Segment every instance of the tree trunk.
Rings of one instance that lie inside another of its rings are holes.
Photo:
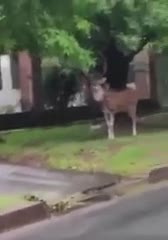
[[[33,89],[33,97],[34,101],[33,108],[35,111],[39,111],[43,109],[43,105],[42,90],[42,76],[41,65],[41,61],[40,57],[35,55],[31,55],[32,67],[32,73]]]
[[[129,65],[132,60],[133,60],[134,56],[140,52],[148,42],[149,40],[149,36],[145,37],[142,37],[142,38],[139,43],[139,45],[135,51],[131,51],[130,54],[126,55],[120,50],[117,47],[117,45],[114,39],[112,39],[110,43],[107,47],[104,52],[104,56],[106,60],[107,65],[106,74],[107,82],[109,83],[110,87],[117,90],[121,90],[126,88],[127,81],[128,79]]]
[[[109,83],[110,87],[117,90],[121,90],[125,88],[126,88],[127,78],[128,78],[129,64],[130,63],[132,59],[129,58],[129,56],[125,56],[121,51],[119,51],[115,45],[110,45],[106,50],[105,55],[107,66],[106,72],[107,82]]]

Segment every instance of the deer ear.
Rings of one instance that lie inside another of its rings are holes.
[[[99,79],[99,83],[102,85],[105,84],[106,80],[106,78],[104,76],[103,79],[102,77],[100,81]]]
[[[102,80],[104,84],[106,81],[106,77],[103,77]]]

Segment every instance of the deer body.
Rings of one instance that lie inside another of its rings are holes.
[[[136,113],[138,100],[136,87],[134,86],[127,87],[126,89],[119,91],[112,90],[102,86],[99,84],[95,84],[91,86],[92,95],[95,100],[96,101],[100,102],[102,107],[102,111],[104,114],[105,121],[107,126],[108,134],[108,138],[110,139],[114,139],[115,135],[114,134],[114,128],[115,114],[120,112],[124,112],[128,113],[128,114],[132,120],[132,130],[133,136],[137,136],[136,121]]]

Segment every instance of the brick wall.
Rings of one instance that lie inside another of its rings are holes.
[[[137,88],[139,92],[139,98],[142,100],[146,99],[150,99],[151,97],[151,93],[150,78],[150,74],[149,59],[149,55],[147,50],[145,49],[135,56],[133,63],[132,71],[134,72],[134,80],[137,86]]]
[[[18,55],[19,74],[20,85],[21,93],[22,110],[24,111],[28,111],[32,108],[33,104],[33,95],[32,78],[32,72],[31,61],[29,56],[27,52],[20,52]]]
[[[32,78],[33,78],[32,73],[32,66],[30,57],[27,52],[20,52],[18,56],[19,70],[20,87],[21,89],[22,109],[23,111],[27,111],[31,110],[34,105],[35,104],[38,92],[34,90]],[[137,88],[139,92],[139,98],[142,100],[151,98],[150,74],[149,67],[149,56],[148,51],[145,49],[135,56],[133,63],[130,67],[129,76],[128,75],[129,81],[135,81]],[[36,96],[32,93],[36,93]]]

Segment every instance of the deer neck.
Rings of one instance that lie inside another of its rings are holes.
[[[93,98],[96,102],[103,102],[104,100],[105,92],[102,88],[101,91],[97,92],[98,93],[93,92],[92,94]]]

